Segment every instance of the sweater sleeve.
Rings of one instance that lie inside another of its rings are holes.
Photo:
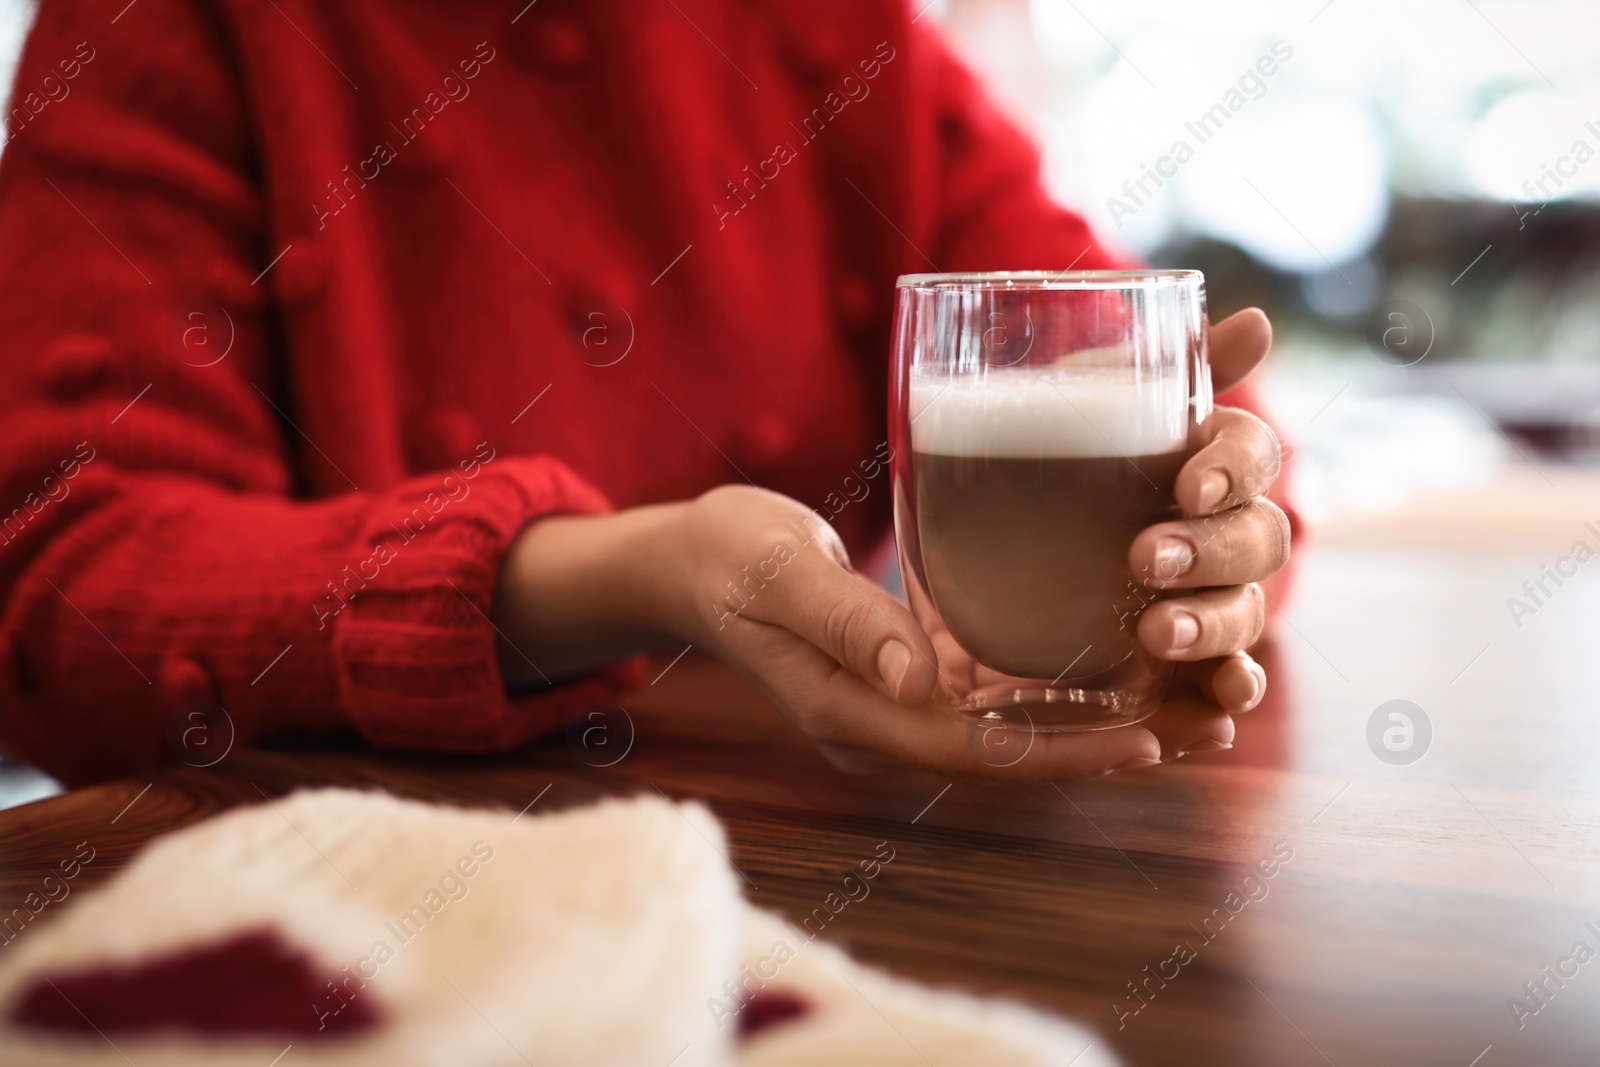
[[[5,124],[9,139],[0,164],[0,747],[73,783],[174,759],[211,763],[223,748],[277,735],[355,731],[374,744],[472,751],[504,749],[554,727],[631,676],[627,668],[512,700],[504,692],[489,615],[500,561],[515,533],[539,515],[603,511],[602,495],[553,458],[500,456],[488,441],[454,467],[384,488],[310,500],[297,495],[299,464],[334,463],[294,428],[292,395],[316,384],[285,382],[275,354],[273,308],[261,280],[269,265],[258,162],[229,39],[210,5],[188,0],[145,0],[118,25],[105,7],[77,0],[45,0],[25,50]]]

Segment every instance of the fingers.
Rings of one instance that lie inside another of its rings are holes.
[[[935,701],[916,708],[895,703],[854,673],[841,668],[812,643],[776,626],[761,626],[753,634],[753,656],[735,665],[841,769],[864,774],[908,765],[960,780],[989,783],[1061,782],[1096,778],[1111,772],[1149,767],[1189,752],[1228,747],[1234,735],[1229,713],[1198,692],[1169,699],[1148,721],[1130,726],[1096,732],[1032,734],[1021,720],[988,726]],[[1230,701],[1239,681],[1234,672],[1249,669],[1247,656],[1184,666],[1196,690],[1218,689]]]
[[[1265,696],[1267,688],[1266,671],[1247,653],[1242,651],[1217,659],[1180,664],[1175,674],[1175,682],[1191,684],[1207,700],[1229,715],[1246,713],[1257,707]]]
[[[816,695],[835,713],[821,726],[815,717],[803,728],[827,733],[822,747],[837,767],[860,774],[884,769],[883,756],[894,764],[913,766],[959,780],[993,784],[1079,781],[1152,766],[1188,753],[1230,747],[1234,733],[1233,722],[1227,712],[1197,695],[1168,701],[1150,719],[1138,724],[1105,731],[1033,734],[1021,723],[987,726],[944,707],[907,708],[890,704],[847,674],[839,674],[837,682]],[[855,704],[852,688],[859,689],[868,699]]]
[[[802,638],[892,700],[915,705],[928,700],[938,676],[934,646],[908,610],[878,586],[847,571],[839,549],[820,536],[793,551],[776,575],[752,596],[740,618],[783,627]]]
[[[1160,746],[1162,763],[1194,753],[1231,748],[1235,730],[1233,719],[1226,712],[1199,698],[1179,698],[1167,701],[1156,715],[1141,724],[1155,737]]]
[[[1290,530],[1287,516],[1271,501],[1258,500],[1219,514],[1159,524],[1141,532],[1130,547],[1129,562],[1134,574],[1142,576],[1152,589],[1189,588],[1242,584],[1266,579],[1287,564],[1290,551]]]
[[[1203,445],[1185,464],[1178,476],[1175,489],[1178,504],[1190,515],[1205,515],[1239,505],[1265,494],[1279,473],[1281,458],[1280,444],[1272,430],[1259,418],[1238,409],[1217,408],[1200,427],[1199,434]]]
[[[1192,595],[1153,602],[1143,611],[1138,624],[1138,636],[1145,648],[1157,658],[1180,661],[1197,661],[1231,654],[1251,647],[1259,639],[1265,623],[1265,603],[1259,587],[1254,583],[1200,592]]]
[[[850,672],[826,672],[822,651],[787,634],[796,647],[761,660],[753,679],[841,769],[862,772],[882,768],[881,759],[968,781],[1004,782],[1081,780],[1100,776],[1112,770],[1155,765],[1161,759],[1161,741],[1139,726],[1085,733],[1037,734],[1005,724],[989,729],[937,702],[914,708],[894,703]]]
[[[1208,348],[1214,392],[1221,393],[1242,381],[1267,357],[1272,341],[1272,328],[1265,314],[1258,308],[1250,308],[1237,313],[1210,327]]]

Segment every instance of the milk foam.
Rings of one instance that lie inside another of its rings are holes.
[[[1007,458],[1082,458],[1162,454],[1183,449],[1187,442],[1189,409],[1186,383],[1180,375],[1138,381],[1127,368],[1098,368],[1069,371],[1035,367],[998,369],[956,378],[914,375],[910,388],[912,448],[917,452],[964,457]]]

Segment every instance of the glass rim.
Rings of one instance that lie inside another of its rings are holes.
[[[967,290],[1106,290],[1150,288],[1190,281],[1203,281],[1203,272],[1191,269],[1147,269],[1141,270],[1013,271],[904,274],[896,279],[896,289]]]

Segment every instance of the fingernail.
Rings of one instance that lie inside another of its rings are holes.
[[[1251,689],[1242,705],[1246,708],[1253,707],[1264,692],[1265,680],[1264,673],[1259,666],[1253,665],[1247,672],[1251,681]]]
[[[877,657],[877,668],[892,697],[898,700],[898,695],[911,661],[911,653],[907,646],[896,640],[890,640],[883,645]]]
[[[1173,580],[1187,572],[1194,562],[1195,552],[1191,545],[1183,539],[1175,536],[1161,536],[1156,543],[1154,553],[1154,565],[1155,577],[1160,580]]]
[[[1135,758],[1113,766],[1109,769],[1112,771],[1127,771],[1157,765],[1161,762],[1159,759],[1145,758]]]
[[[1232,743],[1226,743],[1208,739],[1199,741],[1178,753],[1174,758],[1180,758],[1189,754],[1230,749],[1233,747]]]
[[[1206,512],[1214,510],[1221,505],[1228,491],[1229,477],[1222,469],[1212,468],[1203,473],[1201,477],[1198,503],[1201,511]]]
[[[1173,632],[1169,651],[1178,652],[1186,650],[1195,644],[1199,635],[1199,626],[1197,618],[1191,613],[1184,611],[1178,611],[1173,614]]]

